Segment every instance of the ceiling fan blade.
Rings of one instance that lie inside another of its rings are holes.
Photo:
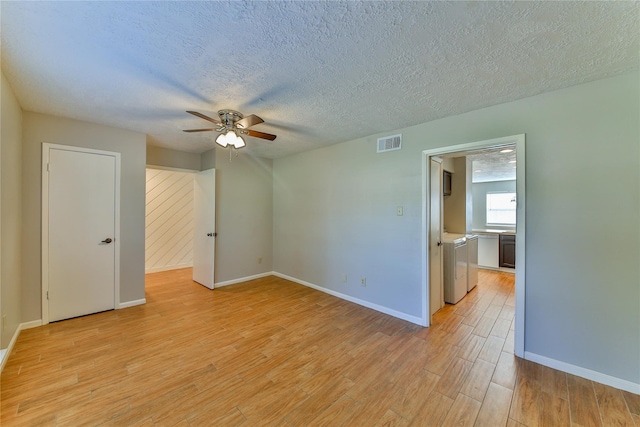
[[[198,117],[216,124],[223,124],[218,120],[214,119],[198,112],[194,111],[185,111],[188,113]]]
[[[213,131],[217,129],[212,128],[204,128],[202,129],[197,129],[183,130],[183,132],[196,132]]]
[[[264,122],[264,120],[259,117],[255,115],[249,115],[239,120],[235,123],[237,127],[241,128],[242,129],[246,129],[250,127]]]
[[[261,132],[252,130],[243,130],[242,133],[253,137],[264,139],[272,141],[276,139],[276,135]]]

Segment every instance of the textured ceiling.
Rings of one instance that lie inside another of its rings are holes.
[[[508,144],[496,148],[478,149],[461,152],[455,152],[442,155],[443,158],[466,158],[472,162],[472,182],[476,183],[497,181],[516,180],[516,148],[515,144]]]
[[[516,180],[516,155],[515,146],[511,147],[502,147],[497,149],[483,150],[467,156],[472,162],[472,180],[474,183],[494,181]]]
[[[215,116],[217,109],[229,108],[260,116],[266,121],[252,129],[279,135],[274,143],[247,137],[248,149],[254,155],[272,158],[453,115],[637,69],[639,64],[640,10],[638,2],[281,2],[0,2],[2,68],[23,109],[101,123],[147,133],[151,144],[198,153],[212,148],[214,133],[186,134],[181,129],[208,127],[206,122],[184,112],[194,110]]]

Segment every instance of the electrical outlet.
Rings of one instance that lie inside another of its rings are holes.
[[[361,286],[366,287],[366,276],[365,278],[361,278]]]
[[[262,264],[263,258],[261,257],[259,257],[257,261],[259,263],[257,264]]]
[[[342,276],[342,281],[343,283],[347,283],[347,276],[348,275],[344,274]]]

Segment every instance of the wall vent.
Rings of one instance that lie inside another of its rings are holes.
[[[401,150],[402,140],[402,134],[393,135],[377,139],[377,151],[378,153],[397,150]]]

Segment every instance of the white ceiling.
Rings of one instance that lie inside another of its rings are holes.
[[[476,152],[467,156],[472,162],[472,182],[476,183],[493,181],[516,180],[516,150],[514,145],[510,147],[501,147],[496,149],[484,150]]]
[[[218,109],[228,108],[262,117],[266,121],[252,129],[279,135],[274,143],[247,137],[248,150],[255,155],[273,158],[420,123],[637,69],[640,61],[640,4],[636,2],[313,2],[51,2],[1,1],[1,66],[23,109],[101,123],[146,133],[151,144],[198,153],[212,148],[214,133],[186,134],[181,129],[208,127],[206,121],[186,114],[184,110],[196,110],[215,117]]]
[[[453,159],[460,158],[465,158],[472,161],[472,182],[475,183],[512,180],[516,180],[516,148],[515,144],[508,144],[493,148],[479,149],[461,152],[454,152],[442,155],[440,157]]]

